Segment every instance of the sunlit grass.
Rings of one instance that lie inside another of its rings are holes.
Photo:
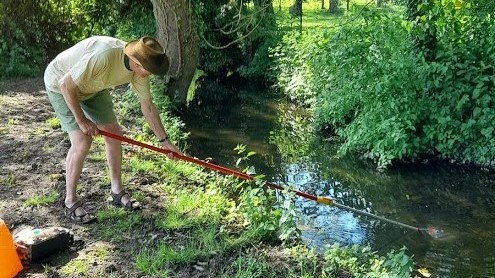
[[[34,206],[41,206],[55,203],[58,199],[59,195],[57,191],[51,191],[50,193],[42,195],[30,197],[24,201],[24,205],[27,206],[33,207]]]
[[[231,265],[232,273],[225,274],[220,277],[225,278],[241,278],[262,277],[275,277],[274,274],[270,275],[270,265],[266,262],[259,258],[248,257],[242,256],[238,256],[235,260]]]
[[[210,186],[205,189],[190,189],[186,188],[184,189],[174,190],[174,199],[170,200],[166,203],[166,209],[164,217],[160,222],[160,226],[169,229],[181,229],[196,226],[205,223],[219,223],[223,216],[234,211],[235,203],[225,197],[219,189],[212,186]]]
[[[33,133],[33,134],[37,136],[41,135],[45,133],[45,129],[42,127],[37,127]]]
[[[0,177],[0,186],[13,187],[17,184],[17,178],[14,172],[10,172],[10,171],[4,176]]]
[[[8,126],[0,126],[0,135],[2,135],[8,133],[9,129]]]
[[[10,117],[7,122],[8,125],[19,125],[20,123],[18,119]]]
[[[137,213],[128,211],[123,208],[111,207],[107,209],[102,209],[97,212],[97,218],[100,225],[99,229],[96,231],[105,239],[111,241],[118,241],[116,242],[127,240],[134,234],[136,233],[135,229],[143,223],[143,219],[141,215]]]
[[[93,140],[91,150],[89,154],[88,155],[88,160],[94,162],[102,162],[106,160],[105,145],[104,140],[102,136],[95,136],[97,137],[93,137]]]
[[[229,247],[228,243],[225,239],[225,235],[221,234],[217,225],[202,225],[194,229],[182,232],[184,234],[172,243],[165,242],[161,243],[157,249],[151,250],[144,250],[137,256],[136,261],[139,270],[150,274],[154,277],[158,274],[168,270],[173,265],[187,264],[199,260],[205,260],[209,257],[220,253],[226,251]]]
[[[88,261],[75,259],[70,261],[65,265],[61,268],[60,272],[65,275],[78,275],[86,273],[89,269],[91,265]]]
[[[157,166],[155,161],[151,160],[145,160],[139,159],[135,157],[131,157],[128,161],[127,165],[128,169],[135,173],[148,173],[153,172],[157,170]]]
[[[87,277],[96,277],[95,275],[101,278],[104,273],[89,273],[93,268],[93,264],[103,264],[109,258],[110,254],[108,246],[97,246],[95,249],[91,250],[84,254],[84,256],[71,260],[60,269],[60,273],[68,277],[72,277],[80,275]],[[105,273],[106,277],[110,277],[110,273]]]
[[[329,7],[328,0],[324,0],[324,9],[322,9],[321,1],[303,1],[302,7],[303,11],[302,24],[302,29],[304,30],[312,28],[331,28],[333,29],[343,24],[349,24],[342,21],[342,15],[347,12],[347,1],[343,0],[339,1],[339,9],[337,13],[331,13],[328,11]],[[278,25],[281,27],[299,29],[300,27],[300,18],[289,14],[289,8],[293,5],[294,1],[282,0],[284,1],[274,1],[273,5],[277,18]],[[349,0],[349,9],[357,8],[360,9],[364,6],[372,5],[376,5],[376,1],[370,0]]]
[[[61,126],[60,120],[59,119],[55,117],[52,117],[47,120],[47,122],[48,126],[53,129],[59,129]]]

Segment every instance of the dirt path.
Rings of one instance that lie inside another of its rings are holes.
[[[26,268],[20,277],[57,277],[62,276],[58,270],[73,258],[83,258],[98,249],[103,245],[110,255],[102,261],[95,260],[91,263],[92,267],[85,275],[67,275],[71,277],[142,277],[130,261],[133,255],[125,253],[130,251],[98,239],[91,226],[77,226],[66,220],[63,213],[64,179],[64,163],[65,155],[70,145],[66,134],[59,129],[53,129],[46,123],[54,114],[45,94],[42,78],[0,81],[0,217],[13,229],[21,225],[29,225],[35,227],[61,226],[70,229],[74,234],[74,238],[79,244],[38,264],[34,264]],[[96,209],[105,204],[106,192],[98,186],[105,172],[105,167],[102,162],[87,162],[81,178],[82,196],[89,201],[89,205]],[[58,197],[56,203],[40,206],[27,206],[26,201],[33,197],[52,194],[56,192]]]

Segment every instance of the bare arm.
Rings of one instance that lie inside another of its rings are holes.
[[[163,125],[158,111],[151,99],[142,99],[140,103],[141,103],[141,109],[145,118],[156,137],[160,140],[168,137],[167,133],[166,133]],[[176,146],[171,143],[167,138],[161,144],[162,148],[178,153],[180,153]]]
[[[66,102],[69,108],[73,114],[78,125],[80,129],[84,134],[89,135],[98,135],[98,129],[96,125],[92,122],[86,118],[81,108],[81,105],[77,95],[79,93],[79,89],[68,72],[59,82],[59,86]]]

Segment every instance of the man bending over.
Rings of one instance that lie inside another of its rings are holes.
[[[48,66],[45,72],[44,80],[48,97],[61,123],[62,128],[69,134],[71,145],[66,157],[66,182],[65,215],[71,220],[78,224],[89,223],[97,218],[85,208],[83,201],[78,198],[76,191],[76,186],[83,168],[83,164],[91,145],[93,136],[98,134],[98,129],[120,135],[122,132],[113,110],[113,103],[108,89],[124,84],[130,83],[131,89],[138,94],[143,115],[160,143],[163,149],[179,152],[177,148],[169,140],[156,107],[153,103],[150,93],[149,74],[165,75],[169,67],[169,60],[162,46],[153,37],[144,37],[128,43],[118,39],[104,36],[96,36],[81,41],[58,55]],[[122,153],[121,142],[104,136],[107,161],[111,180],[111,193],[113,204],[133,210],[140,208],[140,204],[129,196],[123,187],[121,175]]]

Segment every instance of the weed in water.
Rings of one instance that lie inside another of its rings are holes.
[[[25,199],[24,205],[29,207],[40,206],[51,204],[55,203],[58,199],[59,195],[56,191],[53,191],[49,193],[44,195],[31,197],[26,200]]]

